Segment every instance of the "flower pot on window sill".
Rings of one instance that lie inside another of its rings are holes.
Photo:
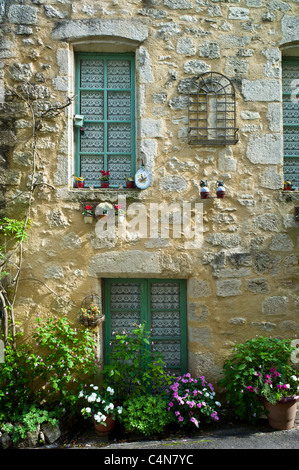
[[[129,188],[134,188],[135,186],[135,185],[134,181],[126,181],[126,187]]]
[[[109,188],[109,182],[107,181],[101,181],[101,188]]]
[[[82,181],[76,181],[76,187],[79,188],[84,188],[84,182]]]

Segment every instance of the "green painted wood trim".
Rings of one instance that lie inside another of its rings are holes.
[[[75,114],[80,114],[80,93],[82,90],[87,91],[103,91],[104,95],[104,120],[91,120],[85,122],[102,123],[104,124],[104,152],[97,152],[97,155],[104,155],[104,170],[107,171],[108,167],[108,142],[107,135],[108,131],[107,104],[108,87],[107,86],[107,60],[130,60],[131,80],[131,88],[113,89],[113,91],[130,91],[131,95],[131,110],[130,121],[125,121],[131,124],[131,169],[132,177],[136,171],[136,127],[135,104],[135,55],[132,53],[93,53],[84,52],[75,54]],[[82,59],[93,59],[91,58],[104,61],[104,87],[92,88],[80,86],[80,64]],[[80,131],[77,127],[75,130],[75,172],[76,176],[80,176],[81,168],[80,158],[81,154],[85,154],[89,155],[89,153],[80,153]],[[121,152],[116,155],[130,155],[127,153]],[[111,189],[118,186],[116,185],[110,184]],[[117,123],[119,121],[113,121],[113,123]]]
[[[131,278],[129,279],[118,278],[114,279],[108,279],[104,280],[104,306],[105,318],[104,359],[106,364],[109,364],[109,356],[111,336],[111,297],[110,299],[111,284],[119,282],[120,283],[140,283],[140,321],[141,323],[145,322],[147,329],[151,329],[151,297],[150,292],[152,283],[179,283],[180,291],[180,337],[167,337],[166,340],[170,340],[174,339],[180,341],[181,367],[181,373],[186,373],[188,369],[188,358],[187,319],[187,307],[186,284],[186,280],[182,279],[158,279],[154,278],[146,279],[141,279]]]

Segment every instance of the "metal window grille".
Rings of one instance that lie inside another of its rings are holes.
[[[188,126],[188,143],[195,145],[229,145],[238,143],[238,130],[236,127],[236,105],[235,90],[233,85],[229,79],[220,73],[212,72],[208,72],[195,77],[191,80],[189,92]]]
[[[299,187],[299,102],[297,89],[298,89],[297,81],[299,78],[299,58],[284,58],[282,64],[282,80],[283,102],[283,125],[284,169],[284,177],[285,181],[293,181],[293,187]]]

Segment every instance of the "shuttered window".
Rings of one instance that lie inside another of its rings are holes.
[[[151,336],[155,349],[162,354],[168,370],[177,373],[187,372],[187,344],[186,321],[186,286],[184,280],[139,279],[118,280],[109,278],[105,283],[104,309],[105,313],[105,362],[109,364],[109,344],[112,338],[112,332],[122,332],[125,328],[128,332],[135,325],[145,322],[147,329],[151,329]]]
[[[76,128],[76,175],[84,177],[85,187],[93,186],[100,187],[101,170],[110,171],[110,187],[125,186],[125,176],[132,176],[135,172],[135,76],[134,55],[128,54],[77,53],[75,62],[76,74],[76,114],[84,116],[84,123],[83,128]]]
[[[283,105],[283,129],[284,151],[284,180],[293,180],[293,186],[299,189],[299,80],[299,58],[284,58],[282,64]]]

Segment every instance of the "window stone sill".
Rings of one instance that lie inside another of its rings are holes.
[[[111,203],[117,202],[119,196],[126,197],[126,199],[134,200],[139,201],[141,198],[141,192],[144,192],[137,188],[100,188],[92,190],[88,188],[57,188],[57,197],[61,200],[69,202],[78,202],[82,203],[92,201],[102,201],[113,202]]]

